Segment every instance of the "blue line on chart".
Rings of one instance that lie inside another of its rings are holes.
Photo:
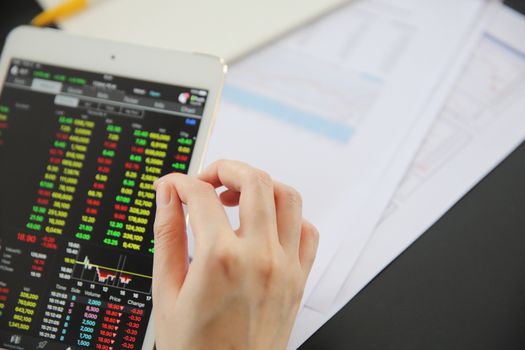
[[[225,99],[241,106],[259,111],[273,118],[293,124],[326,137],[342,142],[348,142],[354,129],[346,125],[332,121],[322,116],[304,111],[275,100],[231,85],[226,85],[223,94]]]

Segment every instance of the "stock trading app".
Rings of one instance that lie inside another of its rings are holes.
[[[0,349],[141,349],[151,310],[152,257],[154,250],[152,229],[155,207],[153,183],[158,177],[171,172],[187,172],[206,101],[207,90],[173,86],[41,64],[13,58],[0,98]]]

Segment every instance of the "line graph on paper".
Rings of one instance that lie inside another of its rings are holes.
[[[436,120],[395,195],[383,219],[391,214],[429,179],[476,137],[477,133],[490,127],[498,121],[498,108],[507,101],[519,97],[525,87],[525,52],[522,52],[486,32],[480,40],[443,109]]]
[[[146,294],[151,294],[151,283],[152,279],[151,272],[145,273],[144,265],[136,261],[132,261],[128,256],[121,254],[112,254],[88,253],[79,251],[75,259],[72,278],[80,281],[119,288],[120,289]]]

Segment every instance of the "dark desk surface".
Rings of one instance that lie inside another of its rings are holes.
[[[525,349],[525,143],[524,143],[378,276],[303,346],[301,350],[322,349],[357,349],[361,350],[384,349],[422,350],[437,349],[501,349],[510,350]]]
[[[321,349],[345,349],[357,350],[388,349],[418,350],[441,349],[500,349],[511,350],[525,348],[525,142],[440,220],[378,276],[355,298],[301,347],[302,350]],[[0,24],[0,46],[10,28],[29,21],[39,10],[33,0],[3,0],[0,5],[2,20]],[[509,0],[516,3],[523,0]]]

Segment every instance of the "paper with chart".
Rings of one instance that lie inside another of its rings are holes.
[[[525,98],[525,41],[522,35],[525,31],[525,17],[503,6],[496,5],[489,25],[477,39],[469,61],[446,104],[432,128],[386,212],[348,277],[329,311],[320,312],[307,307],[303,308],[293,333],[290,348],[296,348],[342,307],[401,252],[416,239],[495,166],[525,139]],[[346,256],[342,254],[335,257],[332,264],[343,263]]]
[[[319,252],[305,295],[309,294],[313,286],[323,273],[338,245],[347,237],[351,237],[356,248],[347,261],[355,260],[381,214],[397,184],[393,183],[388,191],[376,192],[375,188],[411,131],[415,122],[424,119],[429,126],[435,114],[422,112],[474,21],[483,1],[445,1],[423,4],[417,0],[357,2],[324,19],[305,28],[231,67],[221,110],[209,150],[208,159],[227,158],[240,159],[266,170],[277,179],[295,186],[303,194],[305,216],[317,225],[321,233]],[[409,159],[399,162],[391,175],[401,178],[409,163]],[[416,139],[422,139],[424,131],[412,136]],[[343,213],[343,217],[333,218],[335,212]],[[416,144],[410,146],[413,153],[418,148]],[[347,227],[355,228],[350,234]],[[447,27],[440,26],[446,21]]]

